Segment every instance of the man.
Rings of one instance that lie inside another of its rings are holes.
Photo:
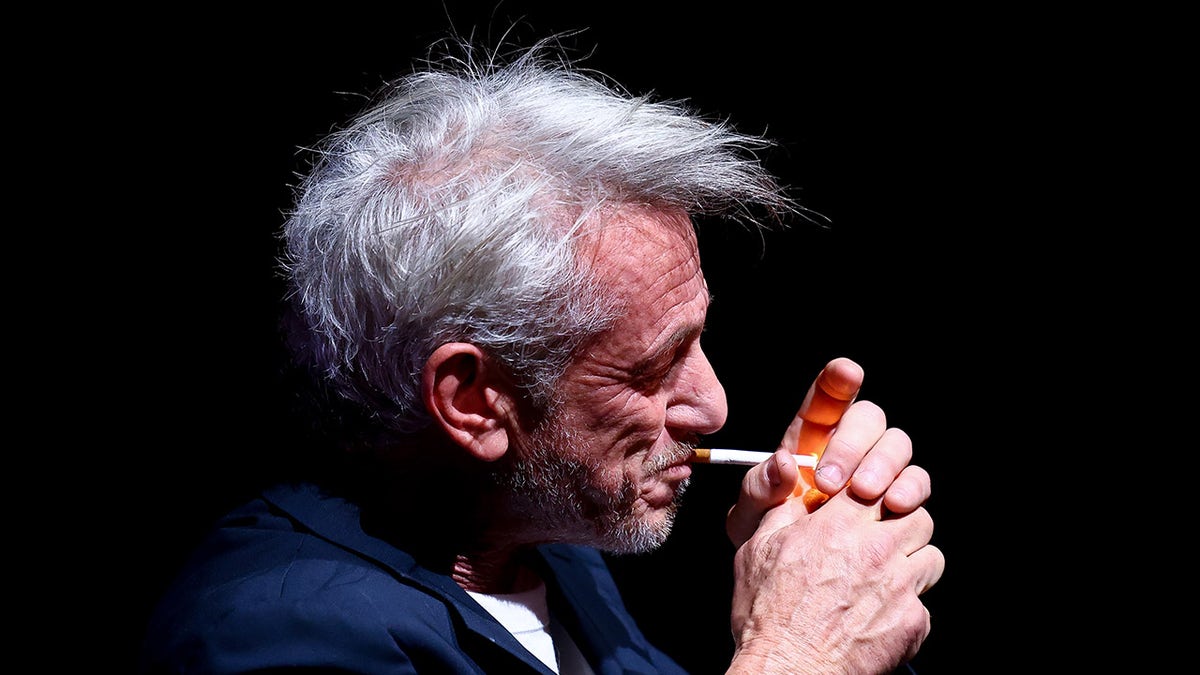
[[[759,224],[795,212],[777,184],[749,152],[765,142],[700,118],[680,106],[626,96],[577,71],[540,44],[506,62],[465,51],[403,79],[328,141],[300,187],[283,235],[295,310],[290,337],[297,361],[314,380],[314,414],[332,450],[224,519],[171,587],[150,625],[142,671],[226,673],[301,668],[362,672],[683,672],[670,657],[649,643],[628,613],[599,553],[650,552],[668,537],[700,438],[721,428],[728,413],[724,393],[699,343],[709,302],[692,216],[704,215]],[[911,443],[872,403],[855,400],[864,373],[854,362],[836,358],[819,374],[774,456],[748,471],[726,529],[738,549],[731,624],[737,648],[728,672],[886,672],[913,658],[931,628],[919,596],[941,576],[944,558],[930,543],[929,475],[910,463]],[[815,477],[802,478],[792,452],[823,453]],[[828,500],[799,499],[815,488]]]

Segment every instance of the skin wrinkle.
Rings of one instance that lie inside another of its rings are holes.
[[[702,274],[693,225],[683,212],[661,213],[634,207],[624,211],[607,211],[605,226],[589,235],[590,260],[605,260],[605,265],[594,269],[599,282],[628,310],[568,368],[559,383],[558,407],[546,429],[524,436],[517,432],[514,442],[519,453],[561,464],[556,470],[582,494],[581,503],[565,504],[556,517],[562,519],[569,510],[591,521],[597,540],[584,542],[630,551],[647,550],[667,537],[687,479],[664,480],[664,469],[685,462],[697,437],[722,426],[726,413],[724,393],[698,345],[710,297]],[[581,473],[567,474],[566,465],[587,468]],[[530,472],[540,471],[533,459],[526,466]]]
[[[671,654],[641,632],[598,554],[647,553],[666,541],[690,475],[689,446],[724,426],[726,396],[700,344],[712,300],[701,266],[693,216],[758,225],[756,210],[782,226],[795,212],[779,183],[745,149],[776,147],[668,107],[635,104],[520,59],[511,70],[476,67],[462,74],[403,77],[394,95],[374,104],[316,147],[313,169],[294,186],[298,197],[285,223],[280,261],[287,283],[287,340],[297,381],[297,466],[278,466],[294,481],[284,502],[269,493],[229,520],[199,575],[183,574],[147,645],[166,644],[172,664],[184,663],[237,597],[192,603],[228,575],[288,563],[289,543],[305,536],[321,545],[304,563],[323,573],[332,549],[302,526],[338,498],[338,559],[377,563],[364,583],[398,601],[354,636],[342,631],[346,594],[317,597],[297,615],[295,603],[275,602],[265,624],[244,616],[209,645],[215,658],[260,659],[247,645],[261,639],[263,665],[285,646],[287,658],[303,658],[296,637],[322,641],[312,653],[353,670],[364,651],[417,652],[433,666],[464,671],[485,655],[445,620],[444,588],[419,596],[404,588],[414,569],[489,595],[569,582],[569,570],[593,575],[604,603],[577,595],[581,610],[616,620],[625,629],[594,664],[642,660],[676,671]],[[941,554],[929,544],[932,522],[921,505],[929,490],[929,475],[908,464],[912,443],[861,412],[862,369],[848,359],[835,359],[822,370],[771,459],[748,468],[725,523],[736,557],[730,598],[731,675],[810,672],[887,672],[904,650],[913,655],[928,632],[927,614],[910,587],[932,585],[941,574]],[[592,546],[590,552],[565,550],[547,579],[535,545],[554,542]],[[826,452],[819,482],[789,457],[801,443]],[[816,506],[790,498],[818,483],[828,500]],[[409,560],[400,579],[383,568],[397,554]],[[297,563],[289,598],[317,585],[303,582]],[[824,288],[808,277],[800,280],[800,295]],[[263,508],[270,508],[269,529],[253,529]],[[911,497],[888,490],[893,481],[907,483]],[[408,163],[406,176],[380,158]],[[839,263],[815,258],[814,269]]]
[[[682,289],[698,280],[705,292],[704,313],[707,313],[707,287],[704,281],[697,255],[691,255],[684,264],[692,268],[691,277],[676,281],[670,276],[649,274],[647,270],[666,268],[671,269],[679,265],[669,241],[659,231],[633,225],[623,224],[606,228],[597,238],[596,249],[613,236],[642,236],[652,239],[655,244],[662,247],[651,256],[639,258],[632,247],[621,245],[609,259],[608,270],[619,270],[608,274],[610,287],[625,288],[638,288],[649,280],[648,289],[656,294],[649,300],[638,298],[635,306],[649,306],[667,299],[672,304],[664,311],[663,332],[671,331],[665,338],[660,333],[645,350],[648,355],[631,366],[601,362],[604,355],[593,351],[587,356],[594,361],[593,371],[582,376],[589,385],[599,390],[611,387],[617,389],[612,398],[624,397],[626,406],[636,406],[637,393],[629,389],[628,382],[641,379],[644,373],[653,373],[660,362],[690,339],[696,339],[703,329],[703,313],[700,322],[672,329],[674,323],[673,316],[687,311],[690,298],[679,296]],[[679,228],[691,228],[690,221],[683,217],[672,224]],[[633,303],[634,299],[626,298],[626,304]],[[694,238],[689,237],[689,243],[694,243]],[[617,264],[624,259],[626,265]],[[629,415],[638,414],[636,410]]]
[[[632,408],[636,406],[638,395],[637,390],[626,385],[629,381],[636,382],[659,370],[668,371],[656,385],[655,390],[661,387],[669,377],[686,382],[688,378],[679,378],[676,369],[681,367],[686,370],[689,366],[674,359],[663,367],[658,365],[675,352],[686,342],[698,340],[702,327],[685,326],[678,329],[663,346],[656,349],[651,355],[628,368],[616,368],[598,364],[606,373],[584,375],[584,382],[590,382],[598,391],[610,387],[617,389],[611,400],[623,397],[626,405]],[[623,411],[627,415],[637,415],[637,409]],[[693,386],[691,391],[695,395],[699,390]]]

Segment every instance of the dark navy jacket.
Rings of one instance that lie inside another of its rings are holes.
[[[312,485],[277,487],[224,518],[164,597],[149,626],[141,671],[145,673],[241,673],[295,667],[331,672],[376,673],[547,673],[551,672],[449,577],[426,569],[404,551],[363,531],[357,507],[346,501],[322,494]],[[602,557],[591,548],[548,544],[539,548],[551,611],[566,626],[598,675],[684,673],[667,655],[650,645],[629,615]]]

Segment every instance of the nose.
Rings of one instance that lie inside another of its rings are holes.
[[[701,435],[714,433],[726,423],[728,412],[726,394],[711,365],[697,342],[689,351],[666,409],[666,424],[668,428]]]

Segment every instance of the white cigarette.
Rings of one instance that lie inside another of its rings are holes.
[[[769,452],[719,448],[696,448],[691,461],[699,463],[741,465],[753,465],[758,464],[770,457],[773,453]],[[815,468],[818,459],[812,455],[794,454],[793,456],[798,466]]]

